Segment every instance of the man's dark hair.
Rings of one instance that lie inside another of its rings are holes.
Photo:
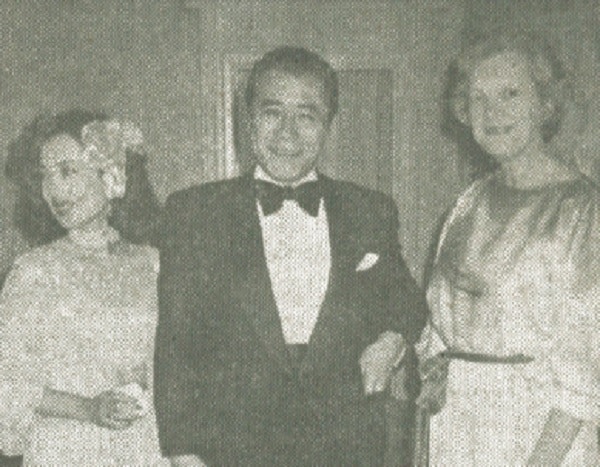
[[[282,46],[270,51],[254,63],[247,81],[245,96],[246,102],[249,108],[253,106],[257,88],[261,78],[270,71],[279,71],[297,77],[310,76],[322,81],[328,112],[328,122],[332,120],[338,109],[338,79],[337,74],[330,64],[317,54],[301,47]]]

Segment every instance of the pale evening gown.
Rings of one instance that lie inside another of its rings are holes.
[[[556,408],[585,421],[563,464],[577,466],[600,465],[596,434],[600,416],[600,194],[591,182],[581,179],[558,183],[532,190],[508,188],[493,175],[474,184],[458,201],[444,227],[428,292],[432,318],[418,346],[421,361],[444,350],[504,356],[520,354],[535,358],[530,364],[476,363],[454,359],[450,362],[446,403],[441,412],[430,419],[430,466],[523,466],[532,452],[550,409]]]
[[[59,418],[44,418],[33,412],[40,400],[44,387],[90,396],[132,382],[132,369],[145,365],[147,370],[146,382],[151,383],[153,343],[157,313],[156,284],[158,265],[157,251],[149,247],[132,245],[118,241],[102,249],[77,245],[65,237],[45,246],[37,248],[18,258],[6,282],[0,301],[0,449],[7,454],[24,454],[24,465],[151,465],[160,461],[154,413],[151,407],[145,416],[125,430],[111,430],[94,424]],[[151,390],[147,390],[145,396],[148,402],[152,400]]]

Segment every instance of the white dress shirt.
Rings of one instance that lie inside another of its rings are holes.
[[[314,218],[307,213],[293,200],[285,200],[281,209],[266,217],[258,200],[257,206],[262,232],[263,244],[273,292],[279,315],[286,344],[307,344],[315,326],[328,285],[331,263],[329,229],[323,199],[321,199],[318,215]],[[255,178],[281,185],[269,177],[259,165],[255,172]],[[314,170],[295,185],[318,179]]]

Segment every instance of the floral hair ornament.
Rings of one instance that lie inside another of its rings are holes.
[[[143,142],[142,131],[129,121],[122,122],[115,120],[100,121],[96,120],[83,127],[81,137],[83,148],[83,153],[90,163],[97,165],[103,172],[103,176],[107,184],[109,197],[116,198],[124,196],[126,185],[125,167],[127,150],[139,150]]]

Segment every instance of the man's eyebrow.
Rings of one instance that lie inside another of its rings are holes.
[[[270,106],[285,105],[282,101],[274,99],[263,99],[258,103],[262,106],[266,107]],[[300,104],[296,107],[304,110],[308,110],[312,112],[318,112],[322,111],[321,107],[317,105],[313,104]]]
[[[284,103],[282,102],[277,100],[271,99],[264,99],[260,101],[260,105],[263,106],[270,106],[281,105]]]
[[[48,163],[40,162],[39,166],[44,167],[50,167],[63,166],[69,164],[75,164],[84,163],[86,162],[78,159],[62,159],[57,161]]]
[[[307,110],[311,112],[318,113],[322,111],[322,108],[314,104],[302,104],[297,107],[304,110]]]

